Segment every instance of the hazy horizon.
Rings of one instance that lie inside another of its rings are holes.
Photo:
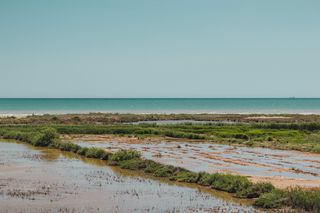
[[[0,97],[0,99],[320,99],[320,97],[8,97],[6,98]]]
[[[318,82],[320,78],[320,1],[276,0],[265,1],[245,0],[218,1],[206,0],[195,1],[189,0],[184,1],[172,0],[159,1],[141,0],[135,1],[97,0],[93,1],[75,0],[66,1],[16,0],[2,0],[0,6],[0,98],[185,98],[281,98],[296,97],[315,98],[319,97],[320,86]]]

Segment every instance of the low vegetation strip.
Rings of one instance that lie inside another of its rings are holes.
[[[292,150],[306,151],[311,152],[320,153],[320,124],[316,123],[275,123],[253,124],[199,124],[186,123],[182,124],[159,125],[153,124],[141,124],[137,125],[127,124],[101,125],[90,125],[86,124],[70,125],[54,125],[50,124],[42,125],[0,125],[0,131],[5,131],[5,134],[13,130],[24,132],[40,131],[45,126],[56,129],[59,134],[103,134],[126,135],[134,136],[139,138],[150,137],[160,137],[181,138],[191,140],[199,140],[217,143],[238,144],[246,146],[253,146]]]
[[[140,153],[134,150],[123,150],[113,153],[107,153],[104,149],[96,148],[87,148],[68,142],[61,142],[57,131],[53,128],[39,128],[32,131],[24,129],[24,131],[11,129],[0,129],[0,136],[6,139],[13,139],[25,142],[37,146],[49,147],[71,152],[90,158],[105,160],[111,165],[119,166],[124,169],[136,170],[140,170],[158,177],[163,177],[173,181],[193,183],[210,187],[213,189],[229,192],[234,194],[234,196],[241,198],[255,199],[254,205],[263,208],[277,208],[288,207],[306,210],[307,211],[320,212],[320,191],[309,191],[298,188],[283,190],[276,189],[271,183],[251,183],[246,177],[242,176],[218,173],[210,174],[202,172],[198,173],[192,172],[182,168],[162,164],[149,160],[142,159]]]
[[[309,123],[314,122],[320,122],[320,115],[287,114],[281,114],[283,115],[275,114],[217,114],[148,114],[104,113],[89,113],[87,114],[59,114],[51,115],[47,114],[43,115],[32,115],[24,117],[6,116],[8,117],[0,117],[0,123],[3,124],[60,124],[64,125],[77,124],[114,124],[147,121],[162,121],[167,120],[184,121],[188,120],[199,121],[222,122],[247,123],[255,122],[262,123],[277,123],[286,122],[290,123],[301,122]]]

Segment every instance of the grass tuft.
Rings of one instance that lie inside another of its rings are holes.
[[[113,154],[112,155],[110,159],[112,161],[118,162],[122,161],[129,160],[136,158],[140,158],[141,157],[141,153],[135,150],[122,150],[118,151]]]
[[[178,172],[173,176],[168,179],[176,181],[180,182],[195,183],[198,181],[199,176],[200,175],[194,172],[186,171],[181,171],[179,172]]]

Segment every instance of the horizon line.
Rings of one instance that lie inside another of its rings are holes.
[[[320,99],[320,97],[297,97],[291,96],[293,97],[0,97],[0,99]]]

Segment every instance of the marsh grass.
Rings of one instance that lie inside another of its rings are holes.
[[[286,205],[292,206],[294,208],[299,208],[303,209],[307,211],[320,212],[320,191],[307,191],[303,190],[300,188],[293,188],[288,191],[287,196],[288,197]]]
[[[110,159],[112,161],[118,162],[123,161],[129,160],[137,158],[140,158],[141,157],[141,153],[137,152],[139,151],[131,150],[122,150],[118,151],[113,154],[112,155]]]
[[[180,182],[195,183],[197,183],[199,178],[199,174],[194,172],[186,171],[182,171],[178,172],[168,179]]]
[[[0,126],[0,134],[3,130],[5,135],[13,134],[15,139],[15,131],[21,132],[24,141],[27,136],[29,141],[42,141],[45,139],[40,139],[42,135],[41,131],[46,127],[50,129],[55,129],[58,134],[105,134],[133,136],[140,138],[153,137],[162,137],[181,138],[191,140],[202,140],[219,143],[238,144],[249,146],[258,146],[274,148],[287,149],[305,151],[316,152],[320,153],[320,131],[318,128],[320,124],[316,123],[295,123],[291,124],[285,123],[265,123],[229,124],[223,124],[219,123],[215,124],[174,124],[166,125],[146,124],[136,125],[128,124],[106,125],[88,125],[82,122],[76,125],[30,125],[8,125]]]
[[[237,197],[244,198],[257,198],[261,196],[263,194],[268,193],[275,189],[275,188],[271,183],[265,182],[262,182],[258,183],[254,183],[256,184],[250,183],[248,187],[242,188],[242,189],[237,191]]]
[[[216,173],[214,174],[213,175],[214,179],[212,183],[211,184],[212,188],[219,190],[228,192],[232,193],[236,193],[239,191],[241,191],[250,186],[251,183],[250,182],[246,177],[242,176],[228,174],[224,174]]]
[[[306,211],[319,212],[320,212],[320,191],[304,190],[300,188],[296,187],[298,188],[292,188],[287,190],[283,190],[275,189],[268,193],[263,194],[255,201],[254,205],[259,207],[266,208],[280,208],[286,206],[296,209],[302,209]]]
[[[52,144],[51,145],[50,147],[52,147],[60,149],[62,151],[68,151],[76,153],[82,148],[78,145],[70,142],[61,142]]]
[[[315,123],[320,122],[320,115],[285,114],[279,115],[265,115],[261,114],[257,115],[249,114],[188,114],[141,114],[119,113],[90,113],[86,114],[69,114],[51,115],[49,114],[28,116],[23,118],[18,118],[13,116],[0,118],[0,124],[58,124],[69,125],[82,123],[83,124],[105,124],[126,123],[144,121],[178,120],[189,120],[188,122],[192,120],[197,121],[211,121],[218,122],[217,124],[225,125],[223,122],[248,123],[256,123],[260,124],[269,123],[281,123],[285,122],[296,123]],[[258,117],[268,116],[268,119],[262,119]],[[296,128],[296,126],[292,126],[291,128]]]
[[[148,173],[152,173],[152,174],[156,171],[160,169],[163,165],[159,163],[155,162],[151,160],[146,160],[146,169],[145,167],[144,172]]]
[[[122,169],[138,170],[142,170],[146,168],[146,162],[140,158],[133,158],[135,159],[125,160],[120,162],[119,165]]]
[[[157,177],[169,177],[173,176],[176,170],[177,169],[173,166],[171,166],[161,165],[160,167],[156,167],[153,173],[154,176]]]
[[[204,172],[200,172],[202,173],[199,173],[199,177],[198,182],[200,185],[207,186],[212,186],[210,185],[214,182],[212,181],[215,181],[215,176],[213,174],[209,174]]]
[[[26,132],[13,130],[9,131],[1,130],[0,133],[3,138],[10,139],[14,139],[20,141],[26,142],[32,145],[37,146],[48,146],[58,140],[58,135],[57,131],[53,128],[44,128],[40,130],[35,132]]]
[[[108,159],[111,154],[106,152],[104,149],[92,147],[90,148],[88,148],[84,154],[85,157],[91,158],[95,158],[103,160],[108,160]]]
[[[255,201],[254,205],[258,207],[271,209],[272,208],[282,208],[287,200],[287,192],[283,190],[278,190],[276,189],[271,192],[263,194]]]

